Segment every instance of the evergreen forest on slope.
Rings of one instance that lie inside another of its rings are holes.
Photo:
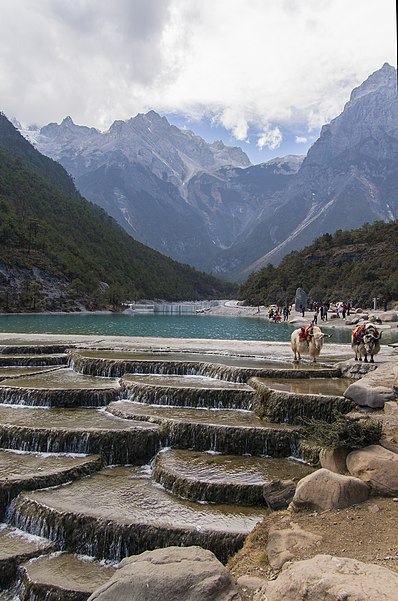
[[[332,235],[327,233],[317,239],[314,243],[300,251],[295,251],[284,257],[279,266],[268,265],[259,271],[252,274],[240,288],[239,297],[249,305],[260,305],[294,303],[296,288],[301,287],[306,291],[310,301],[324,303],[343,301],[352,301],[355,306],[372,307],[372,299],[376,297],[381,303],[398,301],[398,220],[386,223],[378,221],[370,225],[366,224],[360,228],[349,231],[339,230]]]
[[[76,190],[73,182],[61,165],[42,155],[24,139],[4,115],[0,113],[0,311],[53,310],[76,310],[83,306],[88,309],[98,309],[119,304],[121,300],[158,299],[172,301],[230,297],[234,292],[234,285],[223,282],[214,277],[172,260],[136,241],[127,234],[101,209],[84,199]]]

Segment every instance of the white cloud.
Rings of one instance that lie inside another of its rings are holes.
[[[295,142],[298,144],[304,144],[308,142],[308,138],[303,136],[296,136],[295,138]]]
[[[260,150],[267,147],[273,150],[277,149],[280,145],[282,141],[282,133],[278,127],[273,128],[269,126],[264,128],[263,132],[258,136],[257,146]]]
[[[117,118],[127,118],[150,108],[163,112],[181,113],[198,120],[203,114],[226,126],[238,140],[246,140],[250,126],[261,132],[259,144],[277,143],[270,132],[299,123],[311,132],[341,112],[351,90],[386,61],[395,64],[395,7],[391,0],[334,0],[211,0],[101,0],[1,0],[0,51],[0,109],[26,123],[59,121],[69,113],[76,122],[104,128]]]

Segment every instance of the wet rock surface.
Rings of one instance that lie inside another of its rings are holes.
[[[0,516],[4,511],[7,505],[21,490],[29,490],[58,485],[88,475],[102,468],[103,462],[99,456],[69,456],[53,454],[25,453],[6,450],[0,452]]]
[[[21,565],[19,569],[21,595],[25,599],[33,598],[60,601],[85,601],[97,589],[109,580],[113,575],[115,571],[114,567],[101,565],[90,558],[85,558],[63,553],[58,553],[48,556],[42,556]]]
[[[312,471],[310,467],[301,463],[288,459],[245,457],[226,455],[216,455],[208,453],[199,453],[195,451],[185,451],[169,450],[158,454],[155,460],[153,478],[176,496],[200,501],[224,503],[231,503],[241,505],[266,505],[274,509],[276,505],[286,508],[294,493],[295,483],[291,480],[287,483],[282,483],[281,478],[294,478],[298,480]]]
[[[42,538],[28,535],[26,533],[15,528],[10,527],[5,524],[0,524],[0,586],[4,587],[10,583],[15,576],[17,567],[21,563],[29,559],[52,551],[54,545],[49,541]]]
[[[31,533],[55,539],[60,548],[98,557],[118,561],[127,555],[140,553],[144,550],[178,544],[183,546],[196,544],[212,550],[222,561],[242,546],[245,536],[266,513],[260,508],[239,507],[230,505],[205,505],[177,499],[152,483],[147,468],[114,467],[105,469],[92,476],[63,487],[20,494],[10,508],[8,518],[11,523]]]

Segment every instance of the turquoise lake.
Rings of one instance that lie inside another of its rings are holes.
[[[283,323],[275,324],[269,323],[262,319],[242,317],[226,317],[207,315],[189,315],[151,314],[147,315],[103,314],[37,314],[33,315],[0,315],[0,333],[34,333],[73,334],[156,337],[171,338],[190,338],[252,340],[289,341],[291,333],[294,327]],[[322,326],[322,330],[333,335],[324,342],[345,343],[350,342],[350,330],[339,330]],[[392,336],[388,335],[388,342],[398,341],[398,331]]]

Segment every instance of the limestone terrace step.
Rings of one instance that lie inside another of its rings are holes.
[[[31,560],[21,565],[18,570],[24,598],[47,599],[56,599],[60,601],[67,601],[73,598],[74,601],[85,601],[96,590],[107,582],[115,572],[115,567],[102,565],[92,558],[63,553],[57,553],[46,556],[42,556]]]
[[[156,456],[153,473],[153,479],[177,496],[203,502],[222,503],[230,503],[242,505],[267,505],[264,495],[264,484],[277,480],[299,480],[312,472],[313,468],[300,462],[282,458],[265,458],[214,454],[184,450],[163,450]]]
[[[13,525],[31,532],[54,538],[54,542],[66,550],[117,561],[129,555],[160,547],[199,545],[211,550],[224,561],[242,545],[245,537],[265,514],[265,509],[222,505],[205,505],[177,499],[152,482],[149,466],[106,468],[93,475],[65,486],[44,490],[22,493],[16,498],[9,514],[9,520]]]
[[[4,344],[0,345],[0,355],[34,355],[39,354],[43,355],[64,354],[71,348],[70,345],[58,344],[33,344]]]
[[[31,453],[8,450],[0,450],[0,516],[10,501],[23,489],[28,490],[58,485],[89,474],[102,468],[103,462],[99,455],[93,456],[64,455],[47,453]]]
[[[159,426],[153,423],[145,423],[145,420],[129,421],[118,418],[100,409],[51,409],[4,406],[0,406],[0,447],[8,449],[41,452],[68,453],[100,454],[108,464],[135,464],[147,461],[156,453],[161,443]]]
[[[124,400],[108,404],[106,410],[113,414],[126,419],[142,420],[149,421],[163,425],[164,431],[164,445],[172,448],[191,449],[199,451],[206,451],[210,450],[227,454],[235,454],[268,455],[276,457],[289,457],[296,453],[301,428],[297,426],[289,426],[262,421],[249,411],[201,409],[174,407],[163,407],[141,404]]]
[[[51,551],[54,547],[51,542],[43,538],[28,534],[18,529],[8,526],[5,524],[0,524],[0,585],[5,586],[11,582],[15,577],[18,564],[29,559]]]
[[[36,355],[16,355],[0,354],[0,367],[13,366],[51,366],[66,365],[68,362],[68,356],[65,354],[43,355],[38,354]]]
[[[120,398],[120,385],[118,379],[105,378],[90,376],[85,376],[78,374],[69,368],[60,368],[55,370],[48,370],[44,373],[3,380],[0,384],[0,402],[8,404],[56,407],[94,407],[103,406],[112,401]]]
[[[187,375],[180,376],[174,375],[137,375],[125,375],[121,380],[121,385],[124,391],[124,396],[133,401],[149,404],[175,406],[207,408],[250,409],[253,401],[254,390],[250,385],[233,382],[229,382],[203,376]]]

